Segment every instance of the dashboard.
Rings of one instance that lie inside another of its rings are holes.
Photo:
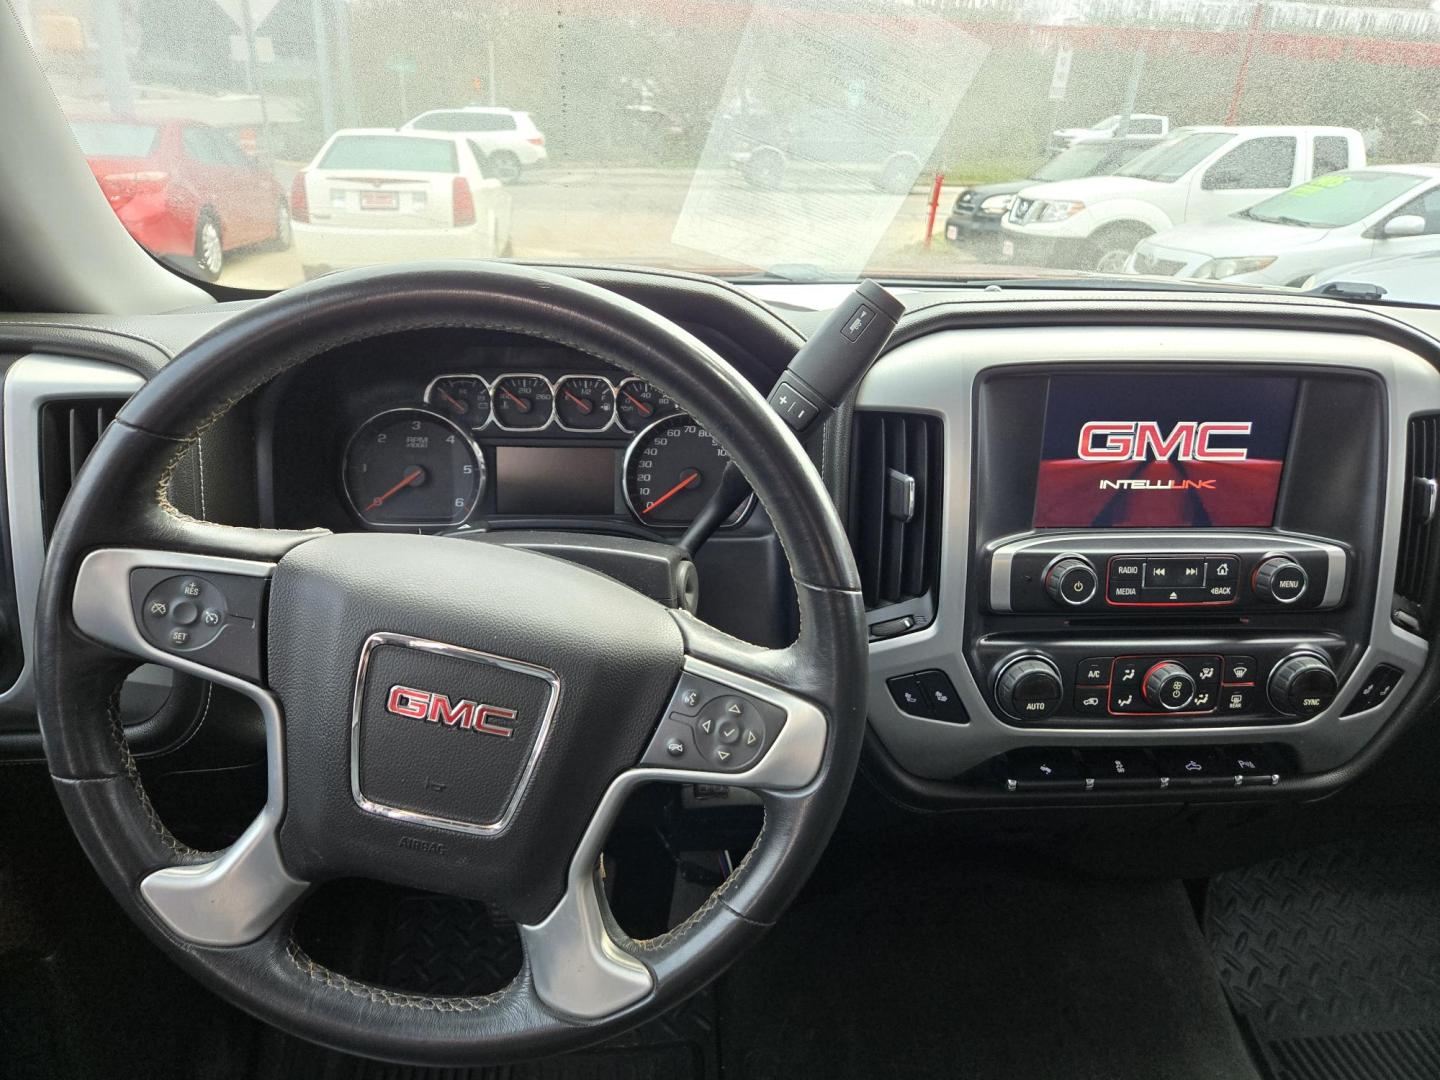
[[[847,522],[870,621],[869,775],[904,804],[937,807],[1265,800],[1332,791],[1367,769],[1423,713],[1433,694],[1440,473],[1440,325],[1330,303],[1119,296],[985,295],[910,291],[899,333],[840,412],[805,444]],[[474,538],[543,532],[674,544],[711,493],[728,456],[678,402],[628,372],[561,345],[500,333],[421,328],[343,345],[260,388],[196,446],[193,479],[177,472],[177,502],[216,521],[277,527],[427,532]],[[123,401],[145,372],[130,341],[80,360],[88,337],[18,352],[6,372],[6,478],[10,493],[14,620],[24,630],[42,558],[48,415],[59,404]],[[712,283],[681,299],[640,272],[617,282],[710,343],[765,395],[800,340],[848,290],[754,291],[784,305],[783,316]],[[740,639],[779,646],[795,635],[794,585],[764,507],[749,501],[698,554],[701,617]],[[182,347],[214,322],[189,315],[137,324],[136,337]],[[28,667],[16,662],[4,745],[35,746],[26,712]],[[146,720],[136,745],[163,749],[178,729]]]

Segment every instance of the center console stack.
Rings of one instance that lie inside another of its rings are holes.
[[[1120,765],[1126,753],[1175,762],[1176,776],[1153,775],[1156,789],[1218,781],[1207,762],[1248,759],[1220,749],[1265,747],[1264,783],[1338,767],[1360,750],[1414,680],[1426,652],[1418,621],[1395,593],[1401,534],[1435,511],[1435,480],[1415,491],[1412,412],[1439,404],[1433,371],[1414,354],[1380,341],[1306,332],[1192,329],[1156,347],[1158,335],[1136,328],[945,332],[904,345],[880,363],[860,391],[860,417],[912,412],[942,418],[945,473],[927,510],[941,520],[936,584],[926,595],[872,603],[872,724],[889,753],[913,775],[1011,792],[1043,790],[1047,769],[1056,781],[1100,791],[1112,781],[1133,792],[1137,780]],[[1218,782],[1245,786],[1255,778],[1222,771]]]

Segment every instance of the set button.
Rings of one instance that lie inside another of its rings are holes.
[[[142,603],[143,627],[152,642],[170,651],[190,651],[200,649],[214,642],[223,629],[227,618],[225,595],[215,584],[199,576],[176,576],[160,581],[149,590]]]

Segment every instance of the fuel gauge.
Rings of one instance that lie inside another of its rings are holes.
[[[615,414],[615,394],[608,381],[602,377],[585,375],[568,375],[557,380],[555,388],[556,413],[560,427],[568,431],[587,432],[599,431],[609,426]]]

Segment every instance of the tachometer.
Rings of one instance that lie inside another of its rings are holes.
[[[349,441],[345,453],[343,472],[345,493],[355,513],[365,524],[380,528],[454,527],[472,515],[485,486],[485,466],[477,447],[463,428],[442,416],[425,409],[403,408],[377,414],[360,427]]]
[[[683,527],[690,524],[715,491],[730,455],[706,429],[686,414],[676,414],[656,421],[635,437],[625,455],[625,498],[632,513],[639,522],[658,527]],[[743,504],[727,522],[727,526],[739,523],[753,504],[753,497]]]

